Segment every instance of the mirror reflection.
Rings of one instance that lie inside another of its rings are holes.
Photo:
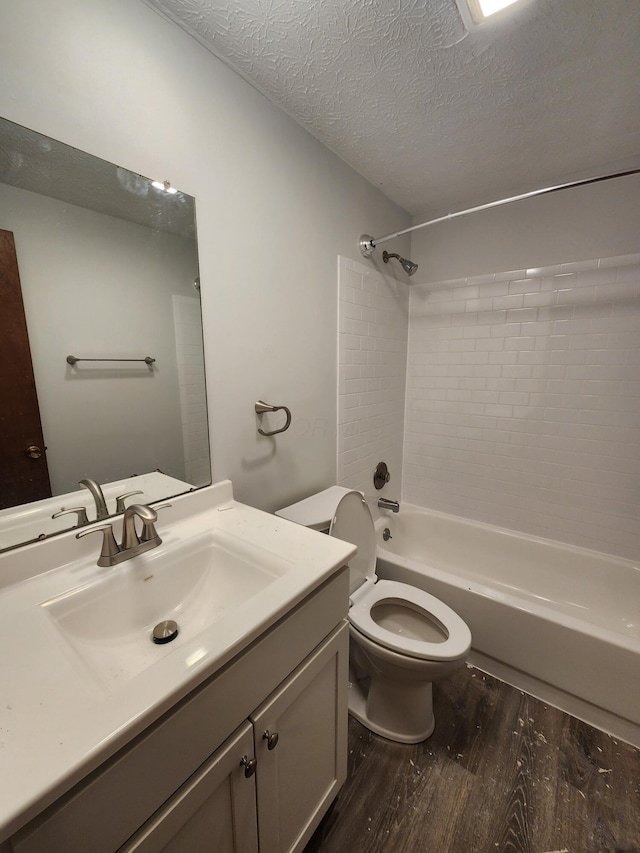
[[[210,472],[194,198],[175,190],[164,176],[155,182],[0,118],[0,538],[0,551],[122,511],[128,504],[158,500],[211,483]]]

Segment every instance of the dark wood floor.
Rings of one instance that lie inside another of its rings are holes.
[[[633,748],[469,666],[434,686],[435,732],[429,740],[416,746],[398,745],[377,736],[349,718],[349,777],[334,805],[305,849],[305,853],[507,853],[640,853],[640,752]]]

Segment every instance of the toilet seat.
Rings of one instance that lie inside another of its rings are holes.
[[[470,631],[465,622],[450,608],[437,598],[418,588],[399,582],[378,579],[376,573],[376,550],[375,529],[370,511],[361,493],[352,491],[342,497],[336,508],[329,532],[333,536],[356,545],[359,553],[349,561],[351,606],[348,612],[348,619],[353,628],[371,640],[388,649],[420,660],[449,661],[463,657],[468,651],[471,643]],[[405,608],[414,610],[442,626],[447,636],[440,642],[431,642],[401,635],[378,624],[372,616],[373,607],[386,601],[398,603]]]
[[[418,588],[394,581],[379,580],[374,583],[368,583],[360,591],[348,612],[348,620],[355,629],[371,640],[390,650],[421,660],[448,661],[463,657],[468,651],[471,644],[471,635],[468,626],[454,611],[437,598]],[[381,626],[372,618],[372,611],[375,606],[386,601],[395,602],[422,613],[440,623],[449,636],[441,642],[429,642],[400,635]]]

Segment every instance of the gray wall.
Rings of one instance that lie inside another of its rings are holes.
[[[546,195],[463,217],[413,232],[410,257],[421,266],[411,281],[418,284],[475,275],[634,253],[640,250],[640,174]]]
[[[238,499],[272,510],[336,480],[337,254],[360,259],[357,242],[362,231],[378,235],[410,225],[408,216],[192,39],[137,0],[58,0],[50,4],[29,0],[16,4],[2,0],[3,27],[0,36],[0,115],[149,177],[165,180],[196,197],[212,458],[214,480],[231,477]],[[254,402],[260,398],[290,407],[295,418],[290,431],[274,440],[258,437]],[[408,251],[409,239],[399,242],[399,251]]]

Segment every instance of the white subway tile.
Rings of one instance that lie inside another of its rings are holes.
[[[507,323],[517,322],[524,323],[535,322],[538,318],[538,312],[537,308],[516,308],[514,309],[507,310]]]
[[[509,281],[496,281],[489,284],[483,284],[480,290],[480,296],[485,297],[502,296],[508,294]]]
[[[493,297],[493,306],[494,310],[511,309],[523,307],[524,297],[522,293],[517,294],[511,294],[504,296],[499,296]]]
[[[522,278],[522,279],[511,281],[509,285],[509,294],[528,294],[540,292],[541,287],[540,278]]]
[[[491,326],[491,333],[493,337],[513,337],[520,334],[521,326],[519,323],[507,323]]]
[[[557,301],[558,305],[568,304],[573,305],[578,305],[594,301],[596,289],[594,286],[574,287],[558,290],[557,295]]]
[[[410,465],[405,454],[403,499],[410,489],[423,499],[436,500],[437,508],[455,510],[460,513],[566,541],[577,535],[603,549],[633,548],[640,555],[640,533],[623,531],[631,538],[618,547],[617,513],[630,507],[630,489],[621,479],[640,475],[640,395],[635,384],[640,373],[640,317],[629,305],[639,303],[634,266],[640,264],[640,256],[631,259],[624,280],[617,264],[593,261],[498,275],[484,285],[475,276],[454,285],[456,289],[479,286],[479,292],[453,322],[443,323],[438,313],[420,317],[412,291],[411,337],[407,379],[406,443],[412,445]],[[506,297],[510,281],[523,293],[522,305],[484,310],[482,299]],[[506,310],[538,309],[534,319],[514,322]],[[537,279],[540,290],[529,293],[524,279]],[[559,291],[567,301],[557,305],[555,299]],[[441,302],[464,302],[459,295]],[[460,364],[449,356],[452,352],[461,356]],[[472,358],[473,353],[483,356],[479,363]],[[605,279],[595,276],[611,269]]]
[[[560,273],[560,264],[555,265],[526,269],[526,278],[551,276]]]
[[[561,264],[561,273],[575,273],[598,269],[598,259],[593,260],[581,261]]]
[[[533,293],[528,293],[524,294],[523,305],[524,308],[539,307],[546,307],[554,305],[557,303],[557,292],[549,290],[550,291],[541,291]]]
[[[526,270],[523,269],[519,270],[515,270],[495,273],[495,281],[498,282],[508,281],[509,282],[524,278],[526,274]]]
[[[480,293],[480,289],[479,285],[466,285],[462,287],[454,287],[452,295],[453,300],[467,300],[479,297]]]
[[[470,276],[467,279],[468,284],[473,285],[475,284],[480,285],[483,287],[487,285],[495,282],[495,273],[488,273],[490,274],[485,274]]]
[[[613,266],[616,267],[622,267],[630,265],[640,265],[640,253],[626,255],[604,258],[603,258],[598,261],[598,268],[604,268]]]
[[[578,286],[583,287],[589,287],[600,286],[608,284],[613,284],[616,280],[617,274],[617,270],[613,268],[597,268],[586,271],[578,272],[577,281]]]
[[[481,296],[483,297],[472,299],[467,299],[465,302],[465,310],[469,312],[485,312],[490,311],[493,307],[493,297]]]

